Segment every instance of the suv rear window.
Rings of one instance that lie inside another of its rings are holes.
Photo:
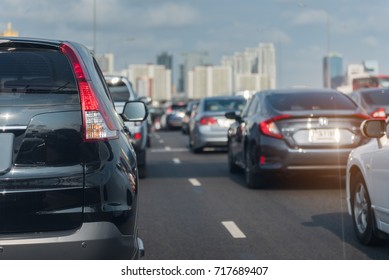
[[[271,105],[275,109],[281,111],[299,111],[322,110],[354,110],[358,107],[352,100],[342,94],[334,93],[311,93],[307,92],[305,93],[273,93],[267,97]]]
[[[2,105],[34,105],[57,104],[68,104],[79,103],[79,99],[77,85],[71,66],[66,56],[59,51],[38,49],[15,49],[11,50],[0,48],[0,101]]]

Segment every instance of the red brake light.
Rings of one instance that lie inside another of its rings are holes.
[[[291,116],[287,115],[280,115],[275,117],[264,121],[259,124],[259,130],[265,135],[275,138],[279,139],[283,139],[283,135],[280,132],[276,124],[276,121],[289,118]]]
[[[215,125],[217,123],[216,119],[215,119],[212,117],[202,117],[199,122],[201,126],[202,125]]]
[[[138,132],[134,134],[134,140],[138,140],[141,139],[142,135],[140,132]]]
[[[77,80],[83,117],[83,129],[84,141],[91,141],[113,139],[118,137],[118,130],[108,115],[103,103],[101,105],[91,84],[89,81],[90,79],[86,71],[84,71],[85,67],[82,60],[77,54],[73,47],[65,43],[60,46],[61,52],[67,56],[71,63]]]
[[[386,118],[386,113],[384,108],[378,108],[378,109],[372,112],[371,115],[373,118],[377,118],[384,119]]]

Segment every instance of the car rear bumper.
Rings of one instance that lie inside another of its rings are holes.
[[[203,129],[198,132],[198,137],[196,143],[198,147],[227,147],[227,140],[228,142],[227,134],[227,130],[223,131],[212,131]]]
[[[142,240],[139,237],[131,235],[122,235],[114,224],[107,222],[97,222],[95,223],[84,223],[81,228],[74,230],[68,231],[41,233],[5,234],[0,235],[0,259],[14,260],[17,259],[29,260],[36,259],[51,259],[74,260],[85,259],[89,260],[100,259],[136,259],[144,256],[144,248]]]
[[[269,149],[265,148],[263,153],[258,153],[264,157],[258,158],[257,167],[257,171],[260,172],[270,171],[291,172],[295,173],[308,171],[311,172],[316,172],[333,173],[338,172],[345,173],[348,156],[351,150],[352,149],[295,149],[287,148],[283,150]]]

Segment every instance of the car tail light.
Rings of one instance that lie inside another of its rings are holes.
[[[291,116],[287,115],[280,115],[275,117],[264,121],[259,124],[259,130],[265,135],[275,138],[279,139],[283,139],[283,135],[280,132],[276,124],[276,122],[280,120],[289,118]]]
[[[386,117],[386,113],[384,108],[378,108],[378,109],[372,112],[371,115],[374,118],[378,118],[385,119]]]
[[[60,48],[62,53],[66,55],[72,64],[78,85],[82,110],[83,122],[83,133],[84,141],[91,141],[104,140],[118,138],[118,130],[110,119],[104,106],[103,102],[100,102],[90,82],[89,76],[85,70],[85,67],[81,59],[70,45],[66,44],[62,44]]]
[[[215,118],[211,117],[202,117],[199,122],[200,125],[215,125],[217,122]]]
[[[142,134],[139,132],[138,132],[134,134],[134,140],[138,140],[142,138]]]

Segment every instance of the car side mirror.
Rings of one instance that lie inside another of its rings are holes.
[[[387,127],[386,122],[385,120],[373,119],[369,119],[371,120],[366,120],[361,123],[360,129],[362,133],[365,137],[374,138],[380,138],[386,134],[387,134]]]
[[[145,103],[141,101],[127,101],[125,105],[123,111],[122,115],[121,113],[122,118],[126,121],[134,122],[138,121],[142,121],[146,119],[148,115],[148,111],[147,107]]]

